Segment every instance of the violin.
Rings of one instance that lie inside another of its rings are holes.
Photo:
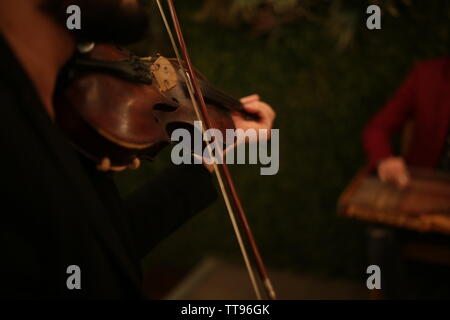
[[[129,166],[138,159],[153,160],[160,150],[169,144],[171,133],[178,128],[194,129],[194,121],[198,120],[188,92],[188,85],[182,75],[182,69],[176,60],[160,56],[142,58],[122,48],[107,44],[92,44],[87,52],[77,54],[68,66],[67,76],[62,93],[56,97],[56,120],[77,149],[86,156],[100,165],[108,164],[112,167]],[[255,117],[245,111],[239,100],[235,99],[212,86],[203,76],[196,72],[200,80],[203,96],[207,104],[212,126],[225,133],[225,129],[234,129],[234,125],[230,112],[240,112],[248,118]]]
[[[55,99],[55,112],[56,120],[76,149],[98,164],[98,168],[105,171],[113,167],[138,167],[141,159],[152,160],[170,141],[171,132],[179,128],[193,130],[195,121],[202,121],[205,131],[214,128],[223,131],[236,128],[230,114],[237,112],[248,118],[256,117],[246,112],[240,101],[224,93],[213,86],[193,67],[181,29],[173,1],[167,0],[173,25],[180,48],[179,49],[160,0],[156,0],[158,6],[177,58],[169,58],[159,55],[152,57],[139,57],[127,50],[107,44],[92,44],[83,46],[68,66]],[[214,173],[217,179],[253,288],[258,299],[263,298],[262,287],[268,299],[275,299],[275,293],[226,163],[213,163]],[[253,268],[257,270],[259,277],[258,281]],[[209,141],[204,142],[209,148]],[[249,247],[252,254],[247,253]]]

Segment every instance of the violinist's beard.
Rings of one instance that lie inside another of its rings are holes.
[[[149,24],[149,19],[141,0],[130,1],[118,0],[44,0],[43,8],[66,27],[66,21],[69,16],[66,12],[68,6],[73,5],[78,5],[81,10],[81,30],[71,30],[80,41],[88,41],[114,43],[124,45],[133,43],[140,40],[144,39],[148,32]]]

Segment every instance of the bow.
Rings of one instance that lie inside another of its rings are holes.
[[[229,170],[227,164],[224,162],[220,164],[213,162],[214,173],[217,179],[235,234],[253,287],[258,300],[263,299],[262,286],[267,297],[272,300],[276,299],[276,295],[251,229],[249,224]],[[177,44],[175,38],[160,0],[156,0],[162,18],[180,67],[184,69],[183,75],[185,79],[190,98],[198,120],[202,121],[203,125],[203,133],[207,130],[211,128],[211,123],[203,94],[195,71],[194,70],[182,31],[173,0],[166,0],[179,46]],[[253,257],[256,269],[259,276],[259,285],[254,271],[247,248],[244,242],[243,235],[244,235]],[[205,141],[211,158],[212,154],[209,141]],[[243,234],[238,224],[238,218],[243,230]]]

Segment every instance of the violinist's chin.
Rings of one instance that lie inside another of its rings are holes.
[[[66,12],[67,7],[71,5],[78,5],[81,10],[81,17],[82,25],[81,30],[72,30],[80,40],[100,42],[110,42],[124,45],[132,43],[143,39],[147,35],[149,24],[149,20],[144,8],[142,0],[43,0],[43,8],[65,25],[68,16]]]

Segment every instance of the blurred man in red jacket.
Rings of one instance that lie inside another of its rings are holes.
[[[417,63],[406,79],[389,102],[373,117],[364,130],[364,148],[368,156],[370,166],[377,170],[378,175],[381,180],[391,182],[402,188],[408,186],[410,179],[407,166],[418,166],[450,171],[450,57],[446,57]],[[408,120],[412,120],[413,124],[412,141],[404,158],[394,155],[391,145],[391,135],[400,130]]]

